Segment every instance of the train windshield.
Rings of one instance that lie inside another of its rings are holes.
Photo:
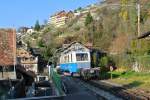
[[[88,54],[86,53],[77,53],[76,56],[76,60],[79,61],[88,61]]]

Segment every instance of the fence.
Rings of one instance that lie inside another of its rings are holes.
[[[140,71],[145,72],[150,72],[150,55],[143,55],[145,56],[141,56],[137,57],[138,61],[140,65]]]
[[[112,56],[114,61],[115,61],[116,65],[118,68],[122,67],[128,70],[132,70],[130,69],[135,70],[139,70],[141,72],[150,72],[150,55],[146,55],[136,56],[125,54],[121,54],[123,55],[118,55]]]

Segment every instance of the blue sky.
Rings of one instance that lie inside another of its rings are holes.
[[[47,20],[49,16],[53,14],[58,11],[65,10],[73,10],[79,7],[84,7],[90,4],[92,4],[97,2],[100,0],[0,0],[0,28],[12,27],[13,26],[17,28],[21,26],[27,26],[29,27],[35,24],[36,20],[39,20],[41,24],[42,22],[43,24],[44,20]]]

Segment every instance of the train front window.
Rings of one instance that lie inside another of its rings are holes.
[[[76,60],[79,61],[88,61],[88,54],[86,53],[77,53],[76,56]]]

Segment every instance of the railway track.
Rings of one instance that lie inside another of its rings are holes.
[[[98,96],[102,97],[106,100],[123,100],[123,99],[113,94],[98,87],[94,86],[87,81],[86,82],[78,78],[73,78],[77,83],[85,87],[90,90],[90,91],[94,93]]]
[[[123,100],[123,99],[116,96],[112,94],[101,89],[91,85],[91,84],[84,82],[84,81],[77,78],[67,77],[65,75],[65,79],[62,79],[62,80],[66,86],[66,89],[69,89],[66,91],[69,91],[65,94],[68,96],[69,95],[74,95],[82,93],[81,94],[85,93],[88,97],[88,95],[92,95],[92,97],[96,98],[94,99],[89,99],[90,97],[87,99],[83,99],[84,97],[85,96],[80,96],[81,100],[119,100]]]

